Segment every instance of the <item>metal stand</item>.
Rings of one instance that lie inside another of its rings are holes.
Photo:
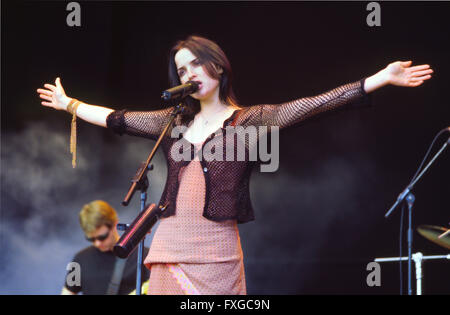
[[[409,221],[408,228],[408,235],[407,239],[408,245],[408,295],[412,295],[412,246],[413,240],[412,219],[412,208],[415,200],[415,196],[411,193],[409,193],[406,198],[407,203],[408,207],[409,218],[408,223]]]
[[[413,239],[412,222],[412,208],[415,200],[415,196],[411,192],[414,186],[435,160],[443,151],[450,142],[450,138],[435,155],[431,161],[427,165],[417,177],[413,178],[413,180],[403,191],[398,197],[395,203],[389,210],[385,215],[386,218],[393,212],[398,205],[406,199],[408,206],[409,213],[408,242],[408,294],[411,295],[412,293],[411,283],[412,273],[412,243]],[[447,130],[448,129],[443,129],[439,134]]]
[[[450,254],[446,255],[423,256],[422,252],[418,252],[411,256],[415,263],[416,275],[416,295],[422,295],[423,291],[422,290],[422,284],[423,274],[422,263],[424,260],[428,260],[445,259],[450,260]],[[409,263],[411,258],[408,254],[408,257],[399,257],[381,258],[377,258],[373,261],[378,262],[391,262],[406,261],[407,259]]]
[[[142,283],[141,285],[142,279],[142,274],[143,256],[145,237],[144,237],[142,241],[139,243],[138,250],[137,264],[136,283],[136,295],[141,295]],[[145,209],[145,207],[147,196],[147,195],[146,191],[142,191],[141,193],[140,208],[142,213]]]
[[[153,169],[153,167],[150,163],[160,145],[162,140],[168,131],[173,122],[178,114],[180,114],[185,109],[181,103],[175,106],[171,114],[171,118],[165,127],[148,157],[146,161],[142,163],[136,174],[132,180],[131,186],[122,204],[122,205],[126,206],[128,205],[136,190],[140,190],[141,192],[140,205],[141,213],[146,209],[145,205],[147,198],[147,190],[149,186],[149,182],[147,176],[147,172]],[[142,280],[143,252],[144,248],[145,236],[144,236],[139,244],[138,250],[137,267],[136,290],[136,295],[141,295],[141,286]]]

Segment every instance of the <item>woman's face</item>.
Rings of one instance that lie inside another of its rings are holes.
[[[182,48],[176,53],[175,57],[175,61],[177,68],[178,75],[182,84],[184,84],[188,81],[195,81],[199,83],[199,90],[195,93],[191,95],[194,98],[200,100],[205,100],[211,98],[214,94],[218,94],[219,80],[210,77],[198,58],[187,48]]]

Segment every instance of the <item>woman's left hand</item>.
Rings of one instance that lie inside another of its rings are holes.
[[[412,61],[400,62],[402,61],[398,61],[388,65],[384,70],[387,76],[388,83],[393,85],[407,87],[415,87],[421,85],[425,81],[431,78],[431,74],[433,71],[428,64],[415,66],[411,67]]]

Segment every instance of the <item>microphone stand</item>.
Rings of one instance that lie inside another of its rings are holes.
[[[167,123],[146,161],[142,163],[133,179],[130,187],[126,196],[122,202],[123,207],[128,205],[136,190],[141,190],[140,206],[141,212],[145,211],[145,205],[147,197],[147,190],[149,186],[149,182],[147,176],[147,172],[153,169],[153,165],[149,165],[162,141],[176,117],[176,116],[184,111],[184,106],[180,103],[175,106],[171,114],[171,118]],[[141,285],[142,279],[141,279],[143,260],[143,255],[145,235],[138,247],[137,269],[136,288],[136,295],[141,295]]]
[[[412,289],[411,285],[412,281],[412,244],[413,240],[412,221],[412,210],[415,199],[415,196],[411,192],[413,188],[416,183],[433,163],[437,157],[441,154],[448,144],[450,144],[450,137],[438,152],[437,152],[433,158],[422,171],[400,194],[397,199],[395,203],[384,216],[387,218],[405,198],[408,206],[409,217],[408,222],[409,222],[408,231],[408,235],[407,239],[408,243],[408,295],[412,295]]]

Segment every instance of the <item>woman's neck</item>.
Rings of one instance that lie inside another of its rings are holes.
[[[201,113],[202,115],[207,117],[216,113],[220,111],[225,110],[228,106],[220,100],[219,95],[219,89],[216,89],[216,90],[212,96],[206,99],[201,100],[200,103]]]
[[[219,95],[219,89],[217,89],[214,94],[210,97],[206,99],[201,100],[200,103],[200,115],[204,117],[205,118],[212,118],[212,117],[220,112],[224,112],[234,110],[237,108],[234,104],[228,104],[220,100]]]
[[[213,116],[219,112],[225,111],[228,107],[228,105],[224,103],[223,103],[219,100],[215,101],[217,102],[201,102],[201,111],[200,111],[202,116],[207,117]]]

